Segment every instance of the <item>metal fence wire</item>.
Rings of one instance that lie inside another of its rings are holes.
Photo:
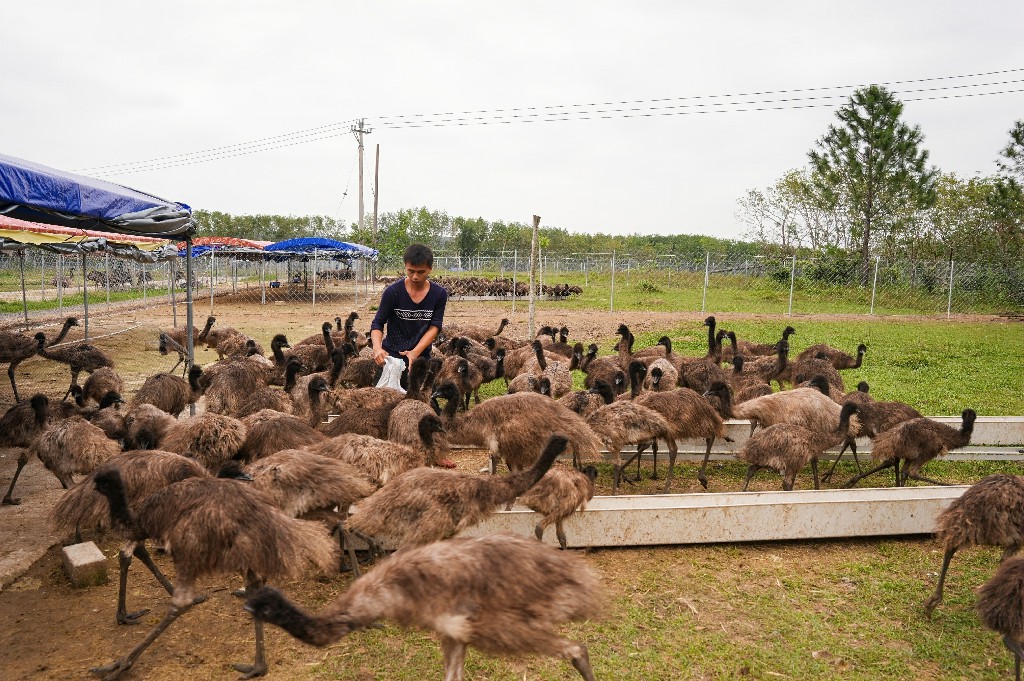
[[[783,257],[722,258],[710,253],[649,257],[615,253],[551,254],[539,253],[537,291],[554,298],[572,298],[593,309],[648,309],[785,314],[833,313],[875,315],[1017,314],[1024,311],[1024,268],[973,262],[874,259],[866,272],[858,259]],[[185,268],[183,260],[147,264],[103,254],[63,255],[32,249],[24,252],[0,254],[0,327],[49,323],[67,316],[89,317],[92,325],[100,315],[165,306],[174,314],[184,300]],[[193,292],[197,313],[215,314],[219,303],[263,305],[284,301],[308,307],[373,305],[383,285],[403,275],[401,255],[381,255],[377,262],[310,257],[302,261],[268,261],[223,255],[212,251],[193,259]],[[445,252],[436,252],[432,277],[449,288],[454,298],[496,298],[508,300],[528,295],[529,253],[509,252],[468,256]]]

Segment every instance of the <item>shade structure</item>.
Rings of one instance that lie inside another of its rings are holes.
[[[322,257],[335,257],[345,259],[366,259],[375,260],[378,254],[377,250],[358,244],[320,237],[300,237],[270,244],[263,249],[273,259],[281,260],[294,259],[303,259],[311,256],[315,253]]]
[[[15,157],[0,154],[0,214],[32,222],[94,230],[154,237],[179,237],[189,234],[192,229],[191,208],[185,204],[166,200],[156,196],[114,183],[60,170]]]
[[[176,250],[164,239],[120,234],[29,222],[0,215],[0,251],[9,252],[37,248],[61,254],[90,253],[108,253],[116,257],[150,263],[175,258]]]
[[[209,236],[193,239],[192,257],[200,257],[211,251],[240,259],[251,260],[263,259],[263,249],[274,242],[258,240],[251,240],[234,237]],[[179,255],[185,257],[186,242],[180,242],[177,246]]]

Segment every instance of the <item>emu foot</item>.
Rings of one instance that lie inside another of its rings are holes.
[[[132,663],[125,658],[121,658],[109,664],[99,667],[90,668],[90,673],[100,677],[105,681],[112,681],[116,679],[123,673],[131,669]]]
[[[242,673],[241,679],[249,679],[265,675],[269,669],[266,664],[259,665],[247,664],[233,664],[232,667],[237,671]]]
[[[708,489],[708,480],[705,473],[702,471],[698,471],[697,478],[702,487],[706,490]]]
[[[8,496],[3,498],[2,503],[4,505],[21,505],[21,498],[13,498]]]
[[[149,613],[151,609],[144,609],[142,610],[130,613],[117,613],[116,618],[117,623],[121,625],[133,625],[139,623],[139,619]]]
[[[923,603],[925,614],[930,620],[932,617],[933,610],[942,602],[942,597],[934,594]]]
[[[247,592],[245,588],[241,588],[231,592],[231,595],[237,598],[247,598]]]

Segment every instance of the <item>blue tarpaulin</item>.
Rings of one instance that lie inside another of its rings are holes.
[[[363,245],[350,243],[321,237],[302,237],[274,243],[266,246],[263,250],[282,256],[297,255],[301,254],[311,256],[315,253],[325,258],[338,257],[347,258],[376,259],[378,251]]]
[[[114,183],[59,170],[0,153],[0,213],[17,219],[79,228],[155,237],[183,236],[189,232],[191,223],[191,209],[188,205],[170,201]]]

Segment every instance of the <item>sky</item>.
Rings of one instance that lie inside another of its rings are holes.
[[[365,119],[365,210],[372,215],[374,157],[380,149],[380,212],[423,206],[457,216],[528,223],[538,214],[542,225],[582,232],[709,235],[740,239],[745,231],[736,200],[807,164],[807,155],[856,86],[886,82],[905,104],[904,121],[920,126],[932,164],[965,177],[991,174],[1014,121],[1024,119],[1024,4],[1018,0],[976,3],[954,1],[772,2],[694,3],[518,0],[514,3],[434,1],[402,2],[92,2],[7,3],[0,12],[5,28],[0,54],[5,66],[0,102],[0,153],[107,179],[202,209],[241,214],[327,215],[351,223],[358,219],[357,142],[349,127]]]

